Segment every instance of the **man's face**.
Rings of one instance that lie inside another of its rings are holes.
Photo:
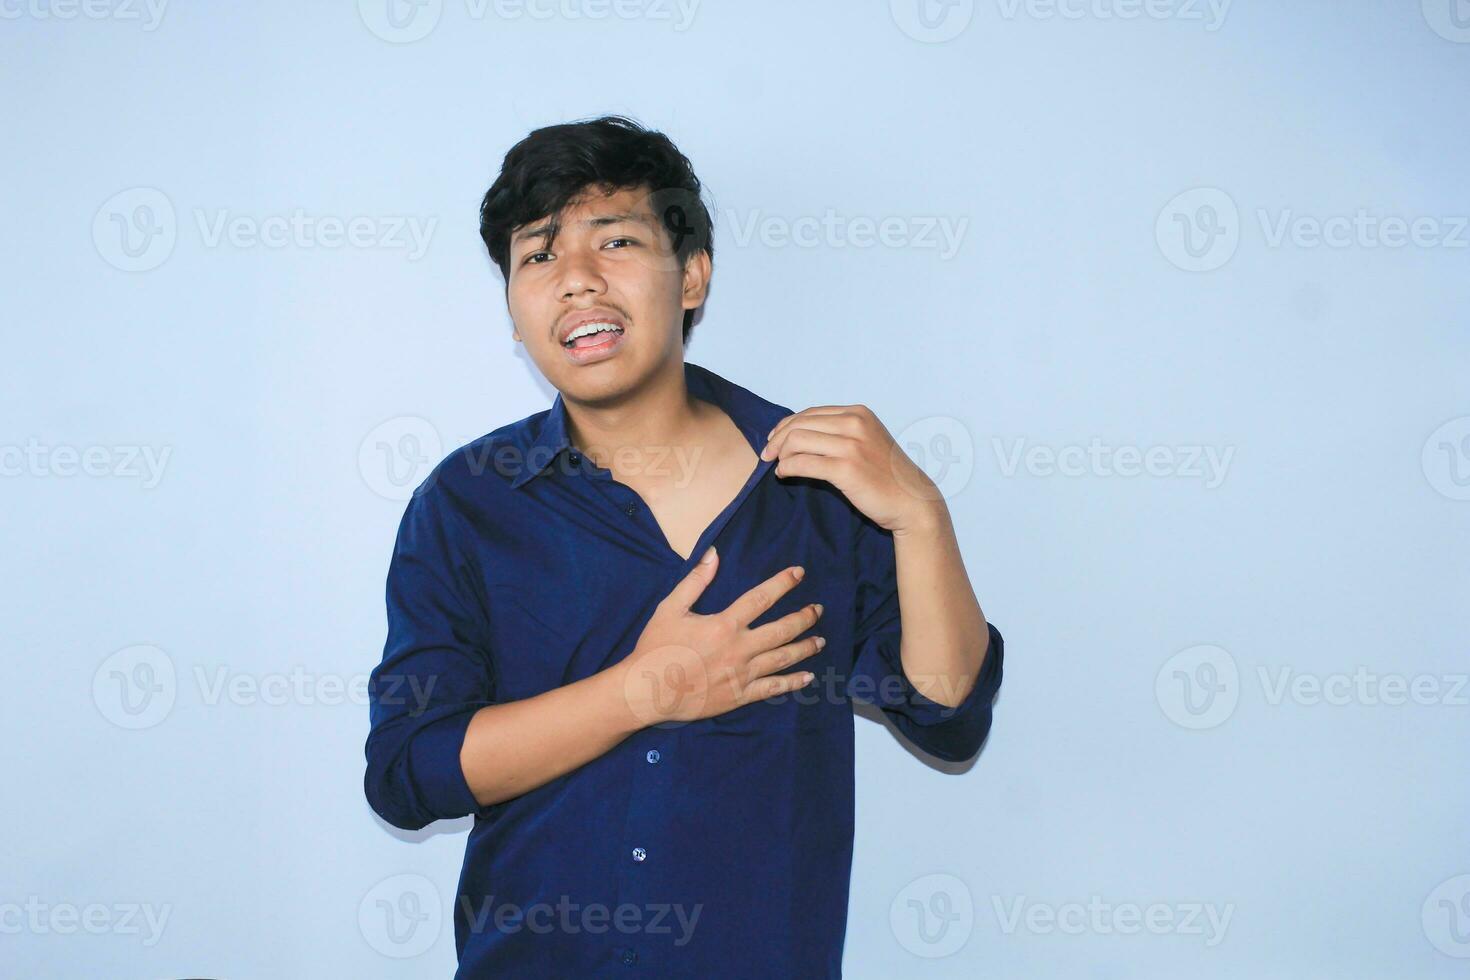
[[[682,267],[674,257],[670,235],[652,211],[647,189],[624,189],[608,195],[592,189],[562,211],[560,231],[549,248],[539,230],[547,224],[544,218],[512,230],[506,297],[516,337],[545,376],[559,391],[588,402],[614,396],[638,386],[673,358],[682,360],[682,323],[685,310],[697,308],[704,300],[710,270],[709,255],[698,249]],[[590,313],[617,324],[622,333],[596,333],[569,350],[563,342],[574,319]]]

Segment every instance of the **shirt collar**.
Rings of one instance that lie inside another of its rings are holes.
[[[790,410],[771,402],[695,363],[684,361],[686,388],[693,395],[716,405],[725,411],[758,454],[765,446],[767,433],[782,418],[790,414]],[[511,488],[517,488],[551,468],[552,461],[572,447],[567,428],[567,415],[562,395],[558,393],[550,410],[546,413],[538,429],[534,425],[534,416],[526,420],[520,439],[523,463],[511,480]]]

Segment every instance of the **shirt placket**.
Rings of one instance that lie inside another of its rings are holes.
[[[644,727],[613,750],[621,754],[629,771],[629,804],[614,858],[616,903],[608,918],[613,941],[609,951],[613,975],[625,975],[639,970],[652,976],[658,973],[658,951],[643,932],[618,927],[618,909],[630,904],[638,908],[637,923],[647,923],[657,907],[670,904],[661,884],[670,854],[666,846],[670,835],[675,768],[680,761],[682,721]],[[670,573],[663,585],[664,594],[689,571],[751,495],[774,461],[761,461],[736,496],[705,530],[688,559],[683,559],[669,545],[664,533],[638,493],[574,450],[567,452],[573,475],[589,480],[606,498],[616,514],[635,523],[651,539],[670,566]]]

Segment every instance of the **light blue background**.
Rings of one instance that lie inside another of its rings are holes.
[[[0,26],[5,87],[3,432],[7,806],[0,813],[0,957],[9,976],[448,977],[455,961],[449,911],[468,819],[405,835],[378,821],[361,795],[366,706],[328,686],[362,684],[384,641],[383,578],[403,503],[376,447],[440,452],[549,405],[554,394],[512,340],[500,282],[476,235],[477,205],[510,145],[537,126],[614,110],[669,132],[709,187],[717,231],[714,289],[688,358],[788,406],[865,402],[917,453],[953,455],[951,508],[981,605],[1007,638],[1007,673],[990,741],[973,767],[927,766],[881,725],[858,719],[858,821],[845,966],[849,977],[1457,977],[1470,949],[1470,788],[1465,777],[1467,636],[1470,442],[1469,233],[1453,226],[1470,211],[1470,37],[1437,1],[1236,3],[1224,9],[1164,0],[1125,20],[1114,0],[1076,0],[1066,11],[1002,0],[950,7],[934,41],[903,3],[700,3],[689,21],[659,5],[635,17],[505,16],[460,0],[428,5],[395,36],[379,3],[167,4],[161,16],[102,0],[95,17],[37,0],[6,0]],[[399,215],[433,228],[421,256],[395,245],[212,243],[198,222],[241,218],[246,229],[299,210],[314,219],[364,217],[377,236]],[[437,931],[418,957],[384,956],[373,889],[399,874],[424,875],[443,902]],[[1068,934],[1043,918],[1087,903],[1229,910],[1224,934],[1122,932],[1105,916]],[[1278,222],[1353,216],[1431,219],[1437,242],[1417,247],[1272,239]],[[1359,670],[1434,687],[1430,703],[1327,703],[1273,691],[1284,670],[1324,682]],[[1158,476],[1006,464],[1014,448],[1075,455],[1093,441],[1159,453]],[[130,272],[117,226],[161,195],[172,209],[173,249],[156,238]],[[160,667],[155,716],[129,715],[114,681]],[[278,705],[245,691],[211,700],[216,680],[268,685],[298,670],[307,682]],[[910,897],[930,911],[973,909],[938,933],[956,952],[915,938]],[[93,449],[98,477],[70,472],[64,460],[17,464],[25,447]],[[852,221],[898,219],[896,245],[853,246]],[[1225,232],[1193,272],[1178,221]],[[926,219],[966,224],[955,254],[923,246]],[[835,230],[799,247],[774,232],[832,211]],[[1190,472],[1188,446],[1231,454],[1220,481]],[[27,903],[96,916],[97,932],[23,912]],[[129,446],[168,456],[154,484],[126,459]],[[160,936],[125,916],[128,906],[168,916]]]

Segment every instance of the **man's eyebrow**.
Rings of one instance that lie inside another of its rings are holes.
[[[620,212],[594,216],[583,220],[578,224],[590,227],[599,227],[627,222],[640,223],[646,223],[646,217],[630,212]],[[514,245],[526,239],[539,237],[544,238],[549,232],[549,222],[543,222],[535,226],[521,230],[512,237],[510,244]]]

